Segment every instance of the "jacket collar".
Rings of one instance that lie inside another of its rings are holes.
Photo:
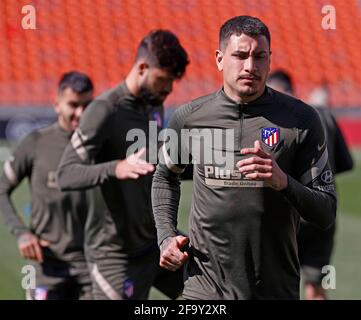
[[[219,90],[217,95],[219,95],[223,101],[224,101],[233,106],[238,106],[236,107],[242,106],[245,108],[256,106],[264,105],[270,103],[272,99],[271,93],[271,89],[270,88],[266,86],[264,91],[262,95],[256,99],[251,101],[247,103],[237,103],[226,94],[223,87]]]

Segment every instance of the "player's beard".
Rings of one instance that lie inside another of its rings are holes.
[[[73,131],[79,126],[80,118],[76,116],[72,115],[68,116],[64,116],[63,114],[63,122],[65,125],[68,131]]]
[[[263,86],[264,89],[264,81],[263,81],[261,76],[259,75],[253,74],[249,75],[252,76],[254,79],[252,84],[243,84],[242,86],[242,82],[241,83],[242,87],[240,88],[240,92],[242,95],[243,96],[247,97],[251,97],[256,95],[260,93],[260,89],[261,91]],[[241,79],[246,76],[242,76],[237,79],[238,80],[236,81],[245,81]]]
[[[139,97],[148,103],[153,106],[158,106],[162,104],[164,100],[152,93],[148,88],[144,87],[140,88]]]
[[[72,120],[71,118],[70,126],[71,124],[71,129],[74,131],[79,125],[80,119],[78,118],[73,118]]]

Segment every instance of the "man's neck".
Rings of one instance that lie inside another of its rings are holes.
[[[238,104],[244,104],[249,103],[259,98],[264,93],[265,87],[264,87],[260,90],[256,94],[248,96],[246,95],[241,96],[236,93],[228,88],[227,86],[224,86],[224,91],[227,96],[231,99]]]
[[[58,119],[58,125],[61,130],[66,132],[70,134],[74,131],[66,125],[61,119]]]
[[[127,76],[125,80],[125,83],[129,91],[132,95],[136,97],[139,95],[140,89],[138,85],[137,84],[136,78],[137,76],[134,71],[133,69],[132,69]]]

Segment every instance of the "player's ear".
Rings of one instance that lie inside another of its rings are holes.
[[[62,94],[58,92],[55,97],[54,106],[54,110],[56,113],[57,114],[61,113],[60,112],[60,94]]]
[[[148,63],[144,61],[140,61],[137,66],[138,74],[142,76],[149,70],[149,65]]]
[[[217,51],[216,49],[216,61],[217,67],[219,71],[223,71],[223,58],[224,56],[222,51],[218,49]]]

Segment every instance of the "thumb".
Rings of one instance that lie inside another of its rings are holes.
[[[182,249],[180,248],[182,248],[188,243],[189,239],[187,237],[181,236],[177,236],[176,239],[178,248]]]
[[[254,148],[256,149],[263,150],[263,149],[259,140],[256,140],[254,143]]]
[[[51,244],[49,242],[43,239],[40,239],[39,242],[40,246],[45,247],[47,247]]]

